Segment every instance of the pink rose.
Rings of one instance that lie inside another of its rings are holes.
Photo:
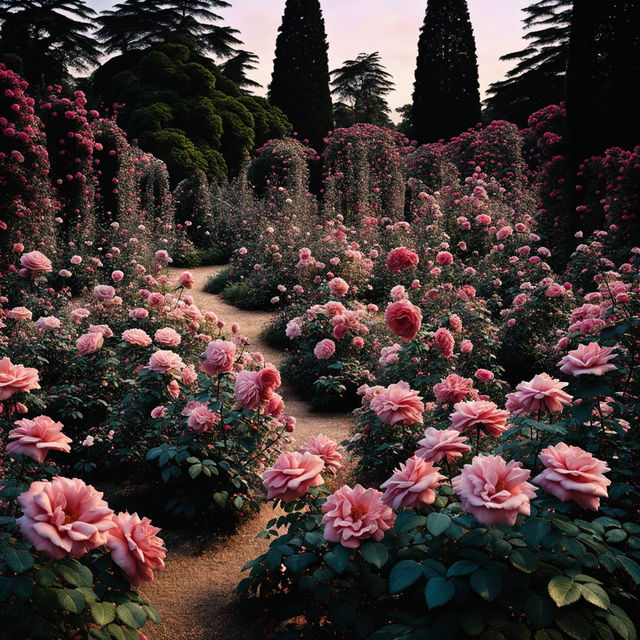
[[[531,416],[538,415],[542,412],[555,413],[562,412],[563,408],[571,404],[572,397],[562,389],[569,385],[544,373],[536,375],[532,380],[517,384],[516,391],[507,395],[506,409],[514,415],[527,415]]]
[[[484,432],[494,437],[499,437],[506,429],[506,424],[509,412],[504,410],[500,410],[495,403],[484,400],[474,400],[476,401],[461,402],[454,405],[454,411],[450,416],[452,428],[462,433],[471,430],[479,430],[482,436]]]
[[[482,382],[486,382],[495,378],[494,374],[490,371],[482,368],[475,371],[474,376],[478,381]]]
[[[440,251],[436,256],[436,261],[439,265],[444,266],[448,266],[452,264],[454,260],[453,261],[453,256],[450,252],[446,251]]]
[[[145,347],[149,346],[152,342],[151,338],[143,329],[126,329],[122,334],[122,338],[128,343],[136,346]]]
[[[60,328],[61,322],[57,317],[53,316],[43,316],[38,319],[36,323],[40,328],[48,330],[54,330]]]
[[[441,356],[445,358],[449,358],[452,356],[455,343],[455,340],[447,328],[439,328],[434,335],[434,343]]]
[[[223,372],[227,372],[231,370],[236,356],[236,348],[235,344],[229,341],[219,339],[209,343],[204,353],[205,359],[201,367],[210,375],[215,376]]]
[[[343,456],[337,450],[338,446],[337,442],[323,434],[319,434],[309,438],[306,443],[302,445],[298,450],[302,453],[307,452],[319,456],[323,461],[327,470],[333,474],[342,466],[341,461]]]
[[[408,269],[417,265],[419,261],[419,256],[414,252],[404,247],[398,247],[389,252],[386,264],[388,269],[393,272],[399,272]]]
[[[460,352],[465,354],[470,353],[472,352],[473,348],[473,344],[470,340],[466,339],[465,339],[461,341],[460,346]]]
[[[76,341],[76,347],[80,356],[86,356],[95,353],[101,348],[104,343],[104,338],[102,334],[97,332],[89,332],[79,337]]]
[[[259,372],[244,369],[237,374],[234,391],[236,399],[240,407],[250,410],[254,410],[258,408],[262,401],[262,390],[258,380]]]
[[[405,342],[408,342],[416,336],[420,329],[422,321],[422,314],[419,308],[414,305],[408,300],[403,299],[392,303],[387,308],[385,314],[385,321],[388,327],[391,331]]]
[[[561,443],[543,449],[539,456],[546,469],[532,480],[534,482],[563,502],[574,500],[581,508],[597,511],[600,505],[600,498],[608,496],[607,488],[612,482],[602,474],[610,471],[605,462],[597,459],[591,454],[578,447]]]
[[[32,251],[21,256],[20,261],[21,266],[34,274],[38,273],[51,272],[52,270],[52,263],[44,254],[39,251]]]
[[[516,461],[505,462],[502,457],[494,455],[475,456],[471,464],[465,464],[460,474],[451,481],[454,490],[460,498],[463,510],[474,515],[477,520],[483,524],[491,526],[503,523],[513,526],[519,514],[530,515],[530,499],[535,497],[536,489],[528,482],[530,471],[522,468],[521,463]]]
[[[181,379],[183,384],[188,386],[194,383],[197,379],[197,374],[195,370],[194,365],[190,365],[183,369],[181,373]]]
[[[166,406],[161,405],[156,407],[150,413],[151,417],[156,419],[158,418],[162,418],[166,415],[167,411],[167,410]]]
[[[178,280],[179,285],[187,289],[192,289],[194,282],[194,278],[190,272],[183,272],[180,276]]]
[[[140,307],[132,309],[129,313],[129,318],[136,320],[141,320],[147,318],[149,314],[147,310]]]
[[[338,297],[342,297],[346,295],[349,289],[349,285],[344,279],[337,277],[330,280],[328,286],[330,291],[333,296]]]
[[[417,456],[413,456],[404,463],[400,463],[400,469],[394,469],[393,475],[380,486],[386,490],[381,501],[395,510],[405,507],[420,507],[433,504],[436,498],[435,490],[445,478],[433,464]]]
[[[283,398],[279,394],[274,392],[269,399],[265,407],[265,414],[273,418],[278,419],[282,417],[285,407]]]
[[[49,416],[38,416],[32,419],[25,418],[15,422],[16,428],[9,431],[8,438],[13,441],[7,444],[6,449],[7,453],[27,455],[39,463],[43,462],[50,450],[69,452],[72,440],[62,433],[63,425],[58,422],[54,422]]]
[[[113,332],[108,325],[101,324],[103,325],[90,325],[88,331],[94,333],[99,333],[105,338],[110,338],[114,336]]]
[[[117,282],[118,282],[122,281],[124,277],[124,273],[120,270],[114,270],[111,275],[112,281]]]
[[[449,403],[453,404],[474,396],[478,393],[473,387],[473,382],[471,379],[462,377],[457,374],[451,374],[438,383],[434,385],[433,390],[439,404]]]
[[[310,487],[322,485],[324,481],[320,475],[324,468],[324,463],[319,456],[310,453],[290,452],[286,451],[281,453],[273,466],[263,473],[263,483],[267,490],[267,498],[272,499],[279,499],[285,502],[290,502],[305,495]]]
[[[175,352],[168,350],[160,350],[152,354],[145,368],[162,374],[169,373],[177,373],[183,369],[185,365],[180,356]]]
[[[372,398],[370,402],[370,407],[381,420],[384,424],[393,425],[401,421],[405,425],[423,422],[424,405],[417,391],[411,390],[407,382],[402,381],[390,385]]]
[[[415,455],[430,462],[437,462],[445,458],[448,464],[453,462],[471,449],[469,445],[465,444],[467,437],[460,435],[460,432],[453,429],[447,429],[441,430],[430,427],[425,430],[425,437],[418,442],[419,448],[415,453]]]
[[[106,544],[109,530],[115,526],[112,520],[113,512],[102,498],[103,494],[77,478],[71,479],[59,476],[50,481],[37,481],[32,483],[28,491],[17,497],[24,515],[17,520],[22,534],[34,545],[37,550],[55,559],[60,559],[68,555],[78,559],[92,549]]]
[[[23,392],[27,392],[31,390],[40,388],[38,374],[38,370],[34,368],[25,367],[19,364],[13,364],[7,356],[0,360],[0,401],[4,401],[8,399],[16,393]]]
[[[188,418],[188,426],[195,431],[202,433],[209,431],[214,431],[216,425],[220,420],[220,415],[209,410],[206,404],[200,404],[200,403],[192,409]]]
[[[137,513],[131,514],[124,512],[113,516],[114,527],[108,533],[107,545],[111,551],[111,556],[114,562],[119,566],[128,582],[133,586],[137,586],[144,582],[153,580],[154,576],[153,571],[163,569],[166,552],[162,539],[156,536],[161,530],[153,525],[147,517],[140,519]]]
[[[177,399],[180,394],[180,387],[178,382],[173,378],[167,386],[166,389],[168,393],[172,398]]]
[[[7,318],[16,320],[21,321],[30,321],[32,318],[32,312],[27,308],[22,306],[18,306],[13,308],[6,313]]]
[[[335,352],[336,348],[334,341],[330,339],[323,339],[316,344],[314,348],[314,354],[317,359],[321,360],[325,360],[331,358]]]
[[[297,320],[292,320],[287,323],[285,331],[285,335],[290,339],[294,339],[301,335],[301,328],[299,323],[295,321]]]
[[[586,374],[600,376],[609,371],[615,370],[618,367],[608,362],[618,356],[613,347],[601,347],[597,342],[591,342],[587,345],[581,343],[576,350],[569,351],[558,363],[560,370],[569,375],[577,376]]]
[[[359,483],[353,489],[345,485],[330,496],[322,506],[325,539],[330,542],[337,542],[347,548],[358,548],[362,540],[371,539],[378,542],[382,540],[386,531],[392,527],[396,517],[391,508],[382,502],[382,492],[370,488],[365,490]]]
[[[159,346],[168,347],[174,347],[180,344],[182,339],[179,333],[172,328],[168,327],[164,327],[156,331],[154,335],[154,339]]]
[[[115,290],[113,286],[107,285],[98,285],[94,287],[93,294],[96,299],[103,302],[111,300],[115,297]]]

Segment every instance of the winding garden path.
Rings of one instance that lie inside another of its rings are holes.
[[[156,574],[156,579],[143,588],[143,594],[162,614],[162,623],[158,625],[148,624],[144,631],[150,640],[251,640],[265,637],[255,629],[253,623],[229,606],[233,598],[233,591],[241,578],[241,569],[249,561],[267,549],[268,541],[256,537],[274,513],[270,504],[264,504],[258,517],[243,524],[235,535],[219,541],[201,553],[193,541],[186,541],[177,548],[169,551],[165,570]],[[211,310],[227,323],[238,322],[243,334],[248,337],[252,349],[262,352],[266,360],[278,366],[282,356],[279,351],[263,343],[259,334],[273,316],[273,312],[240,310],[228,304],[217,295],[206,293],[203,289],[209,277],[220,271],[223,267],[199,267],[191,270],[195,281],[191,294],[201,310]],[[291,389],[284,384],[280,391],[285,401],[286,412],[297,417],[296,444],[301,444],[310,436],[322,432],[340,441],[347,435],[349,419],[343,414],[313,414],[305,402],[299,399]],[[175,280],[183,270],[173,268],[169,274]]]

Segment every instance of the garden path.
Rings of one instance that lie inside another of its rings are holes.
[[[265,636],[256,630],[252,622],[229,606],[233,599],[233,591],[241,578],[241,569],[249,561],[266,550],[268,542],[256,536],[274,514],[271,504],[265,504],[257,517],[243,524],[235,535],[219,541],[201,553],[196,543],[189,541],[169,551],[165,570],[157,573],[155,580],[142,589],[143,594],[161,613],[163,622],[159,625],[148,624],[144,632],[150,640],[261,640]],[[201,310],[212,310],[229,325],[233,322],[239,323],[242,334],[248,337],[252,349],[262,352],[266,360],[278,366],[282,356],[281,352],[261,342],[260,333],[273,316],[274,312],[240,310],[228,304],[217,295],[202,291],[209,277],[224,267],[200,267],[190,270],[194,278],[194,286],[190,293]],[[287,413],[296,417],[296,444],[300,444],[312,435],[323,433],[341,442],[347,434],[349,419],[345,414],[317,414],[311,412],[308,405],[297,397],[291,389],[284,385],[279,391],[284,399]],[[183,269],[170,269],[170,275],[175,281]]]

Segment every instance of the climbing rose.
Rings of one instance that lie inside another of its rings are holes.
[[[150,358],[145,368],[162,374],[178,372],[185,367],[185,365],[180,356],[175,352],[168,350],[157,350]]]
[[[502,457],[494,455],[475,456],[470,464],[465,464],[460,474],[452,479],[453,488],[460,498],[463,510],[474,515],[479,522],[490,526],[504,523],[513,526],[519,514],[530,515],[530,499],[535,497],[536,489],[528,482],[530,471],[522,468],[521,463],[516,461],[505,462]]]
[[[450,358],[453,353],[455,341],[448,329],[444,328],[439,328],[434,335],[434,343],[441,356],[445,358]]]
[[[457,374],[451,374],[433,386],[433,390],[439,404],[450,403],[454,404],[478,394],[473,387],[473,382],[471,379],[462,377]]]
[[[316,344],[314,348],[314,354],[317,359],[324,360],[329,359],[334,354],[336,349],[334,341],[330,339],[323,339]]]
[[[149,346],[152,342],[151,338],[143,329],[126,329],[122,334],[122,338],[128,343],[137,346],[144,347]]]
[[[581,343],[576,350],[569,351],[557,364],[563,372],[569,375],[576,376],[588,374],[599,376],[604,375],[606,372],[617,369],[615,365],[608,362],[618,356],[613,347],[601,347],[597,342],[592,342],[587,345]]]
[[[31,419],[24,418],[15,422],[16,428],[9,431],[8,438],[13,441],[7,444],[6,449],[8,453],[27,455],[39,463],[43,462],[50,450],[69,452],[72,439],[62,434],[63,424],[58,422],[54,422],[49,416],[38,416]]]
[[[515,415],[537,415],[541,412],[558,413],[562,411],[564,407],[571,404],[572,397],[562,389],[569,385],[544,373],[535,376],[528,382],[523,381],[516,386],[516,391],[507,395],[506,409]]]
[[[593,457],[591,453],[585,451],[579,447],[560,443],[543,449],[539,456],[546,469],[533,479],[534,482],[563,502],[574,500],[581,508],[597,511],[600,505],[600,498],[608,496],[607,488],[612,482],[602,474],[610,471],[605,462]]]
[[[414,305],[408,300],[404,299],[391,303],[387,308],[385,314],[385,321],[388,328],[405,342],[408,342],[414,338],[420,329],[422,320],[422,314],[419,308]]]
[[[346,485],[341,488],[331,495],[322,506],[323,515],[322,522],[325,526],[324,531],[324,538],[330,542],[337,542],[347,548],[356,548],[360,546],[361,541],[371,538],[378,542],[382,540],[385,532],[392,527],[396,517],[391,508],[382,502],[382,492],[370,488],[365,490],[359,483],[353,489]]]
[[[289,502],[306,494],[309,487],[322,485],[324,481],[320,475],[324,468],[324,462],[320,457],[308,452],[303,453],[286,451],[281,453],[273,466],[263,473],[263,483],[267,490],[267,498],[272,499],[280,499],[285,502]]]
[[[499,437],[506,429],[506,422],[509,415],[508,411],[500,410],[495,403],[483,400],[474,400],[476,401],[461,402],[454,405],[454,412],[450,415],[450,419],[453,429],[462,432],[478,429],[481,434],[485,430],[490,436]]]
[[[405,507],[420,507],[433,504],[436,498],[435,489],[441,485],[441,480],[446,479],[433,464],[417,456],[413,456],[404,463],[400,463],[400,467],[395,469],[392,476],[382,484],[381,488],[386,490],[381,501],[395,510]]]
[[[89,332],[84,334],[77,339],[76,344],[79,356],[84,356],[92,354],[98,351],[102,346],[104,342],[104,338],[102,334],[98,332]]]
[[[404,247],[398,247],[389,252],[386,265],[389,270],[395,273],[408,269],[417,265],[419,261],[419,256],[414,252]]]
[[[381,420],[384,424],[393,425],[399,422],[405,424],[422,423],[423,419],[424,405],[417,391],[411,390],[410,385],[402,380],[385,388],[372,398],[370,403],[370,407]]]
[[[328,471],[333,474],[342,466],[341,461],[343,456],[337,451],[338,445],[336,441],[323,434],[319,434],[310,438],[298,449],[302,453],[307,452],[319,456],[323,461]]]
[[[425,437],[418,442],[419,448],[415,453],[415,455],[430,462],[437,462],[445,458],[449,464],[471,449],[469,445],[465,444],[467,437],[460,435],[460,432],[453,429],[447,429],[441,430],[430,427],[425,430]]]
[[[111,556],[113,560],[121,569],[125,577],[131,585],[135,586],[154,579],[153,570],[163,569],[166,552],[163,541],[157,535],[161,530],[157,527],[153,526],[147,517],[140,519],[137,513],[123,512],[113,516],[114,528],[109,531],[107,545],[111,551]]]
[[[40,388],[38,373],[37,369],[28,367],[18,364],[13,364],[9,357],[5,357],[0,360],[0,401],[4,401],[8,399],[16,393],[29,391]]]
[[[218,339],[209,343],[204,353],[205,359],[201,367],[210,375],[215,376],[223,372],[227,372],[231,370],[235,359],[236,351],[236,347],[234,343],[222,339]]]
[[[59,476],[50,481],[37,481],[32,483],[28,491],[18,496],[18,501],[22,508],[24,515],[17,520],[22,534],[34,545],[37,550],[55,559],[60,559],[68,555],[78,559],[92,549],[106,544],[109,530],[115,526],[112,520],[113,512],[102,498],[103,494],[77,478],[71,479]]]
[[[39,251],[32,251],[21,256],[20,263],[22,267],[35,274],[37,273],[52,272],[52,263],[44,254]]]

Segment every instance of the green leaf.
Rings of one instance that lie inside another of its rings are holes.
[[[23,573],[33,567],[34,563],[33,556],[28,551],[9,547],[4,552],[5,561],[11,570],[16,573]]]
[[[116,608],[115,604],[107,602],[93,602],[90,606],[91,615],[95,623],[102,627],[112,622],[116,616]]]
[[[240,496],[236,496],[233,501],[233,504],[237,511],[241,510],[244,504],[244,499]]]
[[[536,632],[535,636],[535,640],[563,640],[563,635],[556,630],[548,628],[550,629],[544,629]]]
[[[593,583],[580,584],[579,588],[583,598],[592,604],[603,609],[608,610],[611,604],[610,599],[606,591],[600,585]]]
[[[524,610],[528,620],[531,626],[538,629],[546,627],[553,622],[554,614],[556,608],[551,599],[547,596],[543,596],[532,594],[527,599]]]
[[[362,544],[361,549],[361,553],[365,560],[378,568],[384,566],[388,559],[389,555],[387,547],[381,543],[373,542]]]
[[[126,637],[122,628],[118,625],[114,623],[110,623],[107,628],[112,637],[116,640],[126,640]]]
[[[70,584],[77,587],[91,587],[93,583],[93,574],[89,568],[74,560],[70,559],[57,562],[52,566],[54,573]]]
[[[622,616],[621,617],[619,607],[613,605],[611,606],[612,613],[606,616],[606,620],[610,627],[625,640],[636,640],[637,635],[633,624],[626,615]]]
[[[577,601],[581,595],[580,587],[569,577],[562,575],[552,577],[548,584],[548,592],[558,607],[562,607]]]
[[[485,624],[483,615],[478,609],[466,609],[461,612],[459,618],[459,622],[462,629],[470,636],[478,636],[484,628]]]
[[[447,571],[447,577],[460,576],[471,574],[479,568],[475,562],[466,559],[462,559],[455,562]]]
[[[479,569],[470,575],[470,587],[485,600],[492,601],[498,597],[502,591],[502,578],[497,574],[484,569]]]
[[[389,593],[396,594],[412,585],[423,576],[422,567],[416,562],[412,560],[402,560],[393,567],[389,575]]]
[[[317,559],[316,555],[310,552],[303,552],[305,553],[292,555],[284,560],[283,563],[287,569],[297,573],[301,572],[313,564]]]
[[[213,499],[217,506],[223,509],[226,505],[229,497],[227,491],[223,492],[217,492],[213,494]]]
[[[557,612],[555,620],[560,629],[570,637],[576,640],[587,640],[591,637],[592,628],[588,621],[581,615],[571,610],[564,610]]]
[[[118,618],[126,625],[134,629],[140,629],[147,622],[147,615],[140,605],[130,602],[117,605],[116,611]]]
[[[333,569],[336,573],[341,574],[346,568],[349,562],[349,553],[346,548],[337,545],[333,550],[325,553],[323,558],[327,565]]]
[[[640,584],[640,565],[629,557],[622,555],[616,556],[618,561],[623,567],[636,584]]]
[[[74,589],[64,589],[56,589],[56,598],[58,603],[62,608],[64,610],[73,613],[79,614],[85,609],[85,600],[83,594]]]
[[[532,573],[538,568],[539,564],[535,555],[526,549],[518,549],[509,554],[509,559],[516,568],[525,573]]]
[[[432,512],[427,517],[427,529],[435,538],[445,532],[451,523],[451,519],[448,515],[436,512]]]
[[[198,463],[199,464],[194,464],[189,467],[188,469],[188,473],[192,480],[196,478],[202,473],[203,469],[202,465]]]
[[[424,591],[424,596],[429,609],[444,605],[446,603],[455,595],[455,588],[453,584],[444,578],[440,577],[436,577],[429,580]]]

